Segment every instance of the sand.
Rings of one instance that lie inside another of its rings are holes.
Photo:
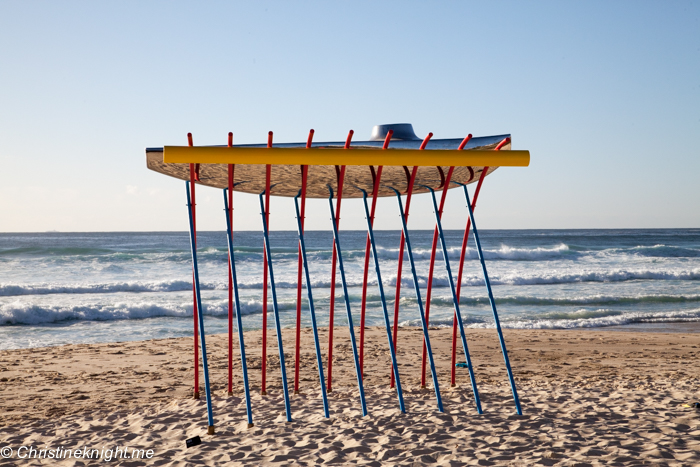
[[[237,344],[234,340],[234,396],[227,396],[227,335],[208,336],[208,344],[216,433],[208,436],[204,396],[199,400],[192,400],[192,339],[172,339],[92,345],[73,345],[0,352],[0,455],[12,450],[11,458],[0,458],[0,465],[92,465],[105,460],[87,459],[19,459],[28,449],[113,449],[143,450],[151,459],[126,459],[119,451],[109,465],[316,465],[427,465],[700,465],[700,411],[691,406],[700,399],[700,333],[655,333],[651,332],[504,330],[524,413],[517,416],[494,330],[469,330],[469,343],[485,414],[477,414],[466,368],[457,368],[457,388],[449,387],[451,329],[430,330],[445,410],[439,414],[428,372],[428,388],[420,389],[421,330],[407,327],[399,330],[399,361],[407,413],[400,413],[395,390],[388,387],[390,369],[385,330],[377,328],[368,330],[365,364],[365,385],[369,415],[362,418],[347,329],[335,328],[333,390],[329,395],[331,418],[323,417],[311,331],[304,329],[300,370],[301,393],[291,397],[294,422],[286,423],[274,330],[269,333],[268,396],[260,396],[260,331],[246,333],[255,427],[247,429]],[[283,331],[290,388],[293,381],[294,330]],[[185,439],[200,435],[203,444],[186,449]],[[320,332],[324,343],[328,332]]]

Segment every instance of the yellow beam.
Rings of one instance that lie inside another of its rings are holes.
[[[508,150],[504,151],[482,150],[437,150],[353,148],[349,149],[337,148],[270,148],[165,146],[164,151],[164,163],[244,164],[307,165],[366,165],[399,166],[502,166],[523,167],[529,165],[530,155],[528,150]]]

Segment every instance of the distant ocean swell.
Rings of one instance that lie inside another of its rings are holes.
[[[183,318],[192,316],[192,304],[189,299],[178,303],[166,303],[149,301],[121,302],[110,304],[85,304],[45,305],[29,304],[18,301],[0,304],[0,325],[30,325],[54,323],[65,321],[106,321],[140,319],[158,317],[172,317]],[[500,317],[506,327],[526,328],[536,322],[539,329],[552,326],[561,327],[568,322],[571,327],[608,326],[622,323],[620,319],[636,322],[657,322],[642,319],[665,320],[700,320],[700,309],[678,312],[673,311],[653,313],[630,313],[622,311],[602,308],[596,310],[584,309],[573,311],[543,311],[529,320],[513,320],[507,317]],[[518,297],[508,296],[496,299],[497,305],[528,305],[544,307],[579,306],[600,306],[622,304],[628,305],[690,303],[700,302],[700,295],[680,296],[669,296],[652,295],[635,297],[582,297],[578,299],[552,299],[533,297]],[[488,324],[491,320],[481,317],[469,317],[469,306],[488,305],[488,298],[462,298],[460,302],[465,320],[477,327]],[[228,300],[204,300],[205,316],[226,316],[228,312]],[[261,299],[241,299],[242,315],[262,314],[263,309]],[[283,313],[296,310],[296,298],[278,298],[278,309]],[[403,314],[408,308],[410,314],[415,314],[416,299],[411,297],[401,297]],[[431,301],[432,305],[452,308],[452,301],[446,297],[434,297]],[[317,300],[317,312],[322,316],[327,313],[328,297]],[[368,298],[368,307],[380,307],[379,296],[371,294]],[[359,313],[360,296],[351,296],[353,313]],[[420,326],[420,320],[414,319],[401,322],[401,326]],[[431,326],[451,325],[451,320],[444,322],[434,319],[430,321]],[[301,304],[304,315],[308,312],[308,302],[304,299]],[[339,294],[336,298],[337,308],[343,301]],[[393,298],[387,297],[387,303],[393,307]],[[271,301],[268,305],[268,312],[272,312]]]
[[[590,282],[619,282],[639,280],[688,281],[700,280],[700,268],[682,270],[646,269],[620,269],[572,272],[547,271],[536,273],[520,272],[516,274],[510,273],[503,274],[493,273],[489,276],[493,285],[525,285],[558,284]],[[94,294],[124,292],[169,292],[191,290],[192,282],[180,280],[165,280],[152,282],[132,281],[90,284],[36,284],[30,285],[8,284],[0,284],[0,296],[44,295],[49,294]],[[482,286],[484,282],[480,275],[472,274],[463,277],[462,286]],[[226,281],[218,282],[200,282],[202,290],[225,290],[228,286]],[[262,281],[250,280],[239,280],[239,289],[262,289]],[[433,287],[442,288],[450,287],[446,277],[433,277]],[[296,281],[277,280],[276,287],[282,289],[297,288]],[[312,280],[312,288],[330,288],[330,280]],[[396,275],[392,274],[384,281],[386,286],[396,286]],[[402,277],[402,287],[413,287],[413,280],[408,277]],[[423,288],[427,286],[427,276],[418,275],[419,286]],[[362,287],[361,280],[351,280],[347,281],[349,287]],[[370,279],[368,283],[372,286],[376,286],[376,279]],[[339,280],[336,286],[340,286]],[[409,275],[406,270],[405,275]]]
[[[626,256],[669,258],[700,258],[700,249],[665,245],[643,246],[624,248],[590,249],[562,243],[551,247],[537,247],[531,248],[502,245],[498,248],[484,249],[484,255],[486,260],[527,261],[566,259],[572,260],[589,256],[612,256],[622,258]],[[117,252],[102,248],[90,248],[32,247],[0,250],[0,262],[20,258],[40,258],[47,262],[89,262],[93,261],[114,263],[127,262],[136,262],[157,263],[166,262],[185,263],[191,261],[190,252],[186,250],[178,251],[157,251]],[[198,250],[199,259],[202,263],[227,261],[227,247],[205,247]],[[261,247],[234,246],[234,251],[237,261],[262,261],[262,244]],[[272,247],[272,257],[280,261],[295,260],[297,256],[297,247]],[[399,249],[377,246],[379,260],[397,260]],[[329,259],[332,253],[330,249],[306,248],[309,259]],[[344,259],[350,260],[363,258],[365,251],[361,249],[343,249]],[[430,248],[418,248],[413,249],[413,255],[416,260],[429,260],[431,252]],[[448,255],[451,260],[459,260],[461,245],[455,245],[448,248]],[[474,247],[468,247],[466,254],[467,259],[474,259],[478,257]],[[436,259],[443,260],[441,248],[436,249]],[[403,259],[407,259],[406,251]]]
[[[113,340],[184,336],[192,333],[192,269],[188,232],[110,232],[102,233],[68,233],[18,234],[0,233],[0,349],[69,342],[105,342]],[[624,229],[616,230],[534,230],[482,231],[482,241],[500,317],[505,327],[528,329],[590,328],[647,323],[681,323],[700,320],[700,229]],[[201,287],[208,332],[222,332],[226,329],[227,301],[227,251],[224,231],[198,233]],[[239,231],[234,240],[244,328],[259,330],[262,324],[262,237],[260,232]],[[297,241],[296,231],[271,232],[273,260],[282,327],[294,326],[296,313]],[[306,243],[318,322],[325,327],[328,321],[332,235],[327,231],[308,231]],[[467,327],[492,327],[491,312],[474,244],[470,238],[462,283],[461,310]],[[341,242],[353,316],[359,318],[366,236],[366,231],[342,231]],[[393,312],[400,231],[377,231],[376,240],[387,303]],[[451,326],[453,305],[441,249],[437,249],[431,306],[431,326]],[[411,231],[418,286],[425,299],[433,230]],[[420,326],[418,308],[410,266],[404,253],[400,325]],[[367,317],[368,326],[384,326],[383,313],[374,268],[370,262]],[[464,231],[445,231],[449,258],[455,280]],[[336,276],[336,326],[346,322],[340,276]],[[303,301],[302,325],[309,326],[308,305]],[[681,324],[663,327],[682,331],[688,327]]]
[[[593,311],[583,310],[577,312],[561,313],[561,317],[544,318],[540,315],[531,319],[516,319],[500,317],[501,327],[513,329],[561,329],[594,328],[647,323],[669,323],[700,322],[700,309],[672,312],[655,312],[649,313],[625,312],[603,309]],[[463,315],[463,322],[467,328],[495,328],[493,320]],[[452,327],[452,319],[447,320],[431,320],[430,326],[441,327]],[[399,326],[420,326],[420,321],[415,319],[401,322]]]
[[[562,298],[550,298],[526,296],[503,296],[496,297],[497,304],[542,306],[598,306],[631,304],[629,305],[644,304],[667,304],[700,302],[700,295],[664,295],[657,294],[653,295],[627,296],[608,296],[598,295],[586,297]],[[460,305],[489,305],[488,297],[460,297]],[[433,296],[430,302],[434,305],[453,307],[452,297],[443,296]],[[402,297],[401,303],[412,304],[417,303],[415,297]]]

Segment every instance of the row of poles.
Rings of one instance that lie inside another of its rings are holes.
[[[333,243],[329,317],[328,376],[325,381],[322,357],[304,238],[304,224],[308,166],[301,166],[301,188],[294,199],[298,232],[298,273],[296,319],[294,394],[299,392],[302,281],[305,285],[311,321],[325,418],[329,418],[328,392],[332,391],[333,338],[334,325],[336,268],[340,275],[363,416],[368,414],[363,384],[365,321],[369,263],[373,259],[392,364],[389,386],[396,389],[400,410],[405,413],[405,408],[396,355],[398,331],[400,293],[404,251],[408,258],[421,319],[423,335],[423,350],[421,364],[421,387],[426,387],[426,364],[429,364],[439,412],[444,411],[428,331],[433,276],[438,242],[442,251],[454,306],[451,363],[451,387],[455,386],[457,334],[459,330],[477,410],[481,415],[482,409],[459,306],[463,270],[470,230],[473,235],[517,412],[522,413],[474,218],[474,211],[481,187],[489,168],[485,166],[479,178],[472,203],[465,184],[451,181],[454,167],[450,167],[440,188],[443,188],[439,205],[432,187],[420,185],[431,193],[436,220],[432,243],[425,306],[421,296],[407,225],[412,194],[415,183],[418,166],[413,167],[408,179],[405,206],[401,198],[402,193],[394,187],[387,187],[396,193],[402,225],[392,325],[383,286],[373,229],[377,198],[383,167],[370,167],[373,179],[371,208],[368,202],[368,192],[356,186],[362,192],[367,228],[360,320],[359,347],[356,340],[338,232],[345,170],[345,166],[337,167],[337,202],[333,205],[334,192],[330,184],[328,198],[333,230]],[[263,287],[261,393],[266,396],[268,282],[270,287],[279,354],[287,422],[292,420],[287,376],[269,235],[269,210],[271,179],[271,165],[266,165],[265,189],[259,196],[263,229]],[[233,245],[233,198],[235,165],[228,164],[228,187],[223,190],[226,216],[229,272],[228,355],[228,394],[232,396],[233,364],[233,316],[235,312],[241,358],[248,426],[253,426],[250,392]],[[186,182],[193,270],[194,348],[194,397],[199,398],[199,360],[198,349],[201,345],[205,384],[209,433],[214,434],[214,427],[197,259],[196,235],[195,182],[199,181],[199,164],[190,164],[190,180]],[[463,188],[469,215],[463,238],[456,282],[453,277],[441,222],[441,218],[448,189],[451,183]],[[393,133],[392,129],[387,133],[382,149],[387,150]],[[305,148],[311,148],[314,130],[310,130]],[[350,149],[353,133],[350,129],[344,148]],[[471,138],[470,133],[457,148],[462,151]],[[433,133],[428,133],[419,150],[424,150]],[[272,148],[274,134],[269,131],[267,147]],[[506,137],[494,150],[499,150],[511,141]],[[227,146],[232,147],[233,135],[229,132]],[[193,146],[191,132],[188,136],[188,145]]]

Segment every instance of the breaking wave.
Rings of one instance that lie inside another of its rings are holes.
[[[594,328],[636,324],[671,323],[700,322],[700,309],[672,312],[653,312],[649,313],[633,312],[623,312],[605,309],[597,310],[581,310],[554,314],[548,319],[541,315],[527,319],[520,318],[516,319],[500,317],[500,321],[503,328],[518,329],[561,329]],[[463,315],[463,322],[466,328],[495,328],[494,321],[490,319]],[[452,319],[447,320],[431,320],[430,325],[436,327],[452,327]],[[420,320],[413,319],[401,322],[399,326],[420,326]]]
[[[19,302],[0,304],[0,325],[30,325],[47,324],[68,321],[105,321],[141,319],[157,317],[171,317],[184,318],[193,316],[193,308],[191,302],[179,304],[166,304],[144,301],[133,303],[58,305],[47,305],[30,304]],[[213,301],[209,300],[203,304],[204,316],[228,316],[228,300]],[[261,300],[241,300],[241,315],[261,314],[263,309]],[[280,311],[296,310],[296,302],[292,300],[278,301]],[[272,306],[268,304],[268,311],[272,311]]]
[[[683,270],[620,269],[572,272],[547,271],[536,273],[490,273],[490,280],[493,285],[525,285],[558,284],[590,282],[620,282],[638,280],[691,281],[700,280],[700,268]],[[94,294],[128,292],[174,292],[191,290],[193,284],[189,281],[175,280],[165,280],[152,282],[134,281],[88,284],[43,284],[25,285],[0,283],[0,296],[44,295],[51,294]],[[484,282],[482,277],[476,274],[464,276],[462,282],[462,286],[482,286]],[[200,282],[201,290],[226,290],[227,282]],[[239,281],[239,289],[262,289],[262,280]],[[433,277],[433,288],[446,288],[450,286],[446,276]],[[297,288],[296,281],[277,280],[276,287],[282,289]],[[312,280],[312,288],[330,288],[330,280]],[[395,273],[384,280],[384,285],[394,287],[397,281]],[[406,273],[402,278],[402,287],[413,287],[413,281]],[[348,281],[348,287],[362,287],[362,280],[352,279]],[[427,275],[418,275],[419,286],[424,289],[427,284]],[[376,279],[369,279],[368,284],[376,287]],[[340,288],[340,279],[335,285]]]

